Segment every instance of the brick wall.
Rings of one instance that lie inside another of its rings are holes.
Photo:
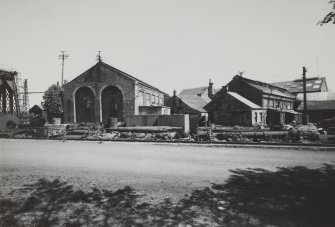
[[[78,89],[82,87],[87,87],[91,89],[94,95],[94,116],[95,122],[101,122],[101,103],[100,99],[103,90],[109,86],[113,86],[118,88],[121,91],[123,99],[123,118],[128,115],[138,114],[138,108],[140,100],[139,95],[140,91],[151,95],[164,103],[164,94],[153,88],[151,88],[139,83],[136,79],[125,76],[124,73],[104,63],[97,63],[97,64],[70,82],[64,85],[64,121],[68,123],[76,121],[75,116],[75,94]]]

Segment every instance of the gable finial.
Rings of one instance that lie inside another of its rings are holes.
[[[238,75],[242,77],[243,77],[244,71],[243,69],[242,71],[238,71]]]
[[[101,51],[96,51],[98,52],[97,59],[100,63],[102,60],[101,55]]]

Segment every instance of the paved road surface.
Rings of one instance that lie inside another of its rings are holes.
[[[324,151],[320,152],[289,149],[239,148],[198,146],[188,145],[166,145],[131,143],[104,142],[102,143],[94,142],[31,140],[12,140],[0,139],[0,189],[4,192],[8,191],[25,183],[29,183],[43,177],[51,179],[57,177],[70,182],[84,189],[95,186],[114,190],[128,185],[145,194],[159,198],[167,196],[177,198],[199,187],[208,186],[212,183],[223,183],[230,174],[230,170],[252,168],[261,168],[273,170],[277,167],[281,167],[302,165],[311,168],[318,168],[324,163],[335,163],[335,152]]]

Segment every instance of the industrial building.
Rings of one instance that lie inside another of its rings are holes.
[[[127,115],[136,115],[140,114],[140,106],[164,106],[164,100],[168,95],[155,87],[148,84],[99,60],[94,66],[64,85],[64,122],[71,122],[84,123],[93,122],[105,122],[109,118],[117,118],[117,122],[122,122]]]

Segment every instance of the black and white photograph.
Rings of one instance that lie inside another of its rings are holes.
[[[335,227],[335,0],[33,0],[0,0],[0,227],[53,227],[57,226],[72,227],[208,227]]]

